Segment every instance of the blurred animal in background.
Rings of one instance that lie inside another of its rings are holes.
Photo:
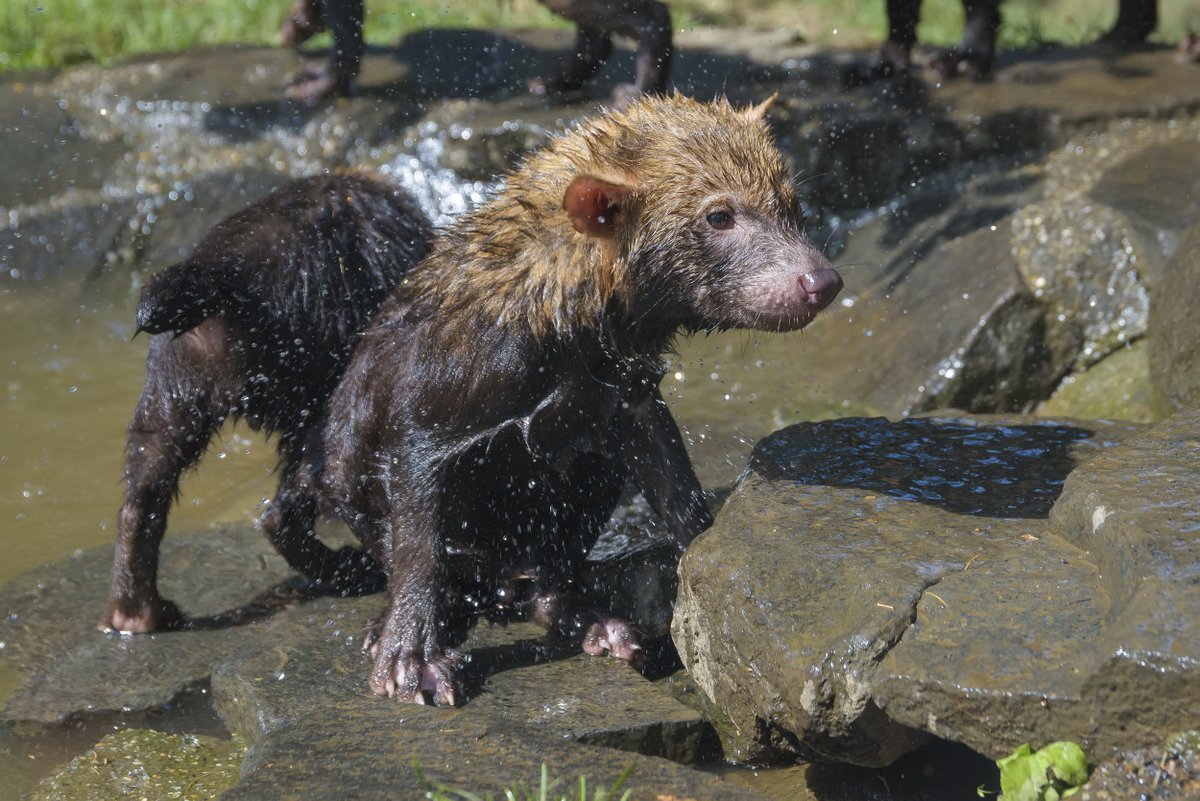
[[[965,75],[977,80],[986,80],[992,74],[997,34],[1001,21],[1000,0],[963,0],[965,19],[962,39],[958,45],[938,54],[930,63],[930,67],[944,79]],[[919,19],[920,0],[887,0],[888,38],[882,47],[876,64],[865,70],[857,70],[847,76],[849,83],[863,83],[907,72],[911,64],[911,53],[916,41],[916,30]],[[1119,0],[1118,17],[1112,29],[1102,36],[1101,41],[1121,46],[1134,45],[1143,42],[1158,25],[1157,0]]]
[[[314,67],[301,70],[293,79],[286,92],[290,98],[309,103],[331,96],[352,96],[356,93],[357,81],[365,48],[363,29],[365,10],[363,0],[296,0],[286,17],[279,33],[279,43],[285,46],[296,47],[327,28],[333,35],[332,53],[328,67]]]
[[[612,94],[611,103],[620,108],[642,93],[663,93],[669,80],[672,51],[671,19],[667,6],[657,0],[541,0],[550,10],[578,24],[573,51],[552,76],[530,78],[527,88],[536,95],[553,96],[579,89],[598,72],[612,51],[614,35],[628,36],[637,42],[636,69],[633,83],[620,83]],[[363,36],[364,0],[296,0],[285,19],[279,34],[280,44],[297,46],[323,30],[330,30],[333,37],[333,49],[328,67],[303,69],[293,80],[287,91],[289,97],[309,104],[330,96],[350,96],[354,94],[365,48]]]
[[[614,90],[611,100],[613,107],[622,108],[643,93],[660,94],[666,91],[669,79],[672,54],[671,18],[667,6],[657,0],[539,0],[553,11],[577,24],[574,52],[564,61],[555,75],[544,78],[531,78],[528,83],[530,91],[538,95],[550,95],[578,89],[596,74],[612,51],[612,38],[615,33],[636,40],[636,69],[633,83],[621,83]]]

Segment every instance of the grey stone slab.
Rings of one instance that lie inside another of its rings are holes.
[[[107,596],[111,573],[111,549],[100,548],[20,576],[0,590],[0,607],[7,612],[0,625],[5,655],[22,679],[0,714],[5,720],[57,721],[83,712],[128,711],[159,707],[178,694],[207,680],[215,664],[230,654],[241,640],[255,636],[255,624],[227,625],[236,619],[253,620],[295,600],[287,580],[292,574],[260,534],[246,527],[227,527],[206,535],[169,537],[164,541],[160,571],[162,591],[207,628],[142,636],[106,635],[95,628]]]
[[[547,766],[551,778],[566,787],[576,786],[580,776],[586,777],[588,789],[611,785],[626,767],[632,770],[625,786],[638,798],[663,795],[717,801],[764,798],[755,791],[663,759],[575,743],[466,707],[459,710],[381,703],[360,706],[354,702],[335,703],[257,740],[249,751],[240,783],[223,796],[226,801],[352,799],[420,798],[426,790],[413,766],[418,765],[427,780],[478,794],[499,796],[506,788],[536,787],[542,764]]]
[[[1088,656],[1100,662],[1083,687],[1084,700],[1113,724],[1098,733],[1103,742],[1128,747],[1152,746],[1166,732],[1194,727],[1200,716],[1200,534],[1200,471],[1196,470],[1200,447],[1200,409],[1192,406],[1072,473],[1051,516],[1051,525],[1088,552],[1099,567],[1112,602],[1104,630]]]
[[[987,705],[1032,706],[1040,720],[1054,718],[1055,703],[1046,715],[1040,698],[1079,695],[1081,681],[1062,660],[1093,643],[1109,606],[1097,568],[1079,547],[1050,534],[1046,518],[1069,470],[1131,434],[1132,427],[1112,424],[980,417],[975,419],[845,420],[792,426],[759,443],[744,476],[710,530],[696,541],[682,559],[673,635],[688,671],[743,732],[770,746],[793,738],[828,758],[876,766],[888,764],[931,734],[964,741],[983,753],[994,753],[1027,723],[1008,710],[1006,718]],[[946,686],[918,682],[892,663],[910,650],[922,674],[937,674]],[[966,737],[967,723],[987,730],[987,737]],[[1043,634],[1042,625],[1056,626],[1057,638]],[[946,712],[961,709],[961,720]]]
[[[687,762],[698,761],[713,744],[713,733],[702,717],[620,661],[583,655],[568,644],[548,645],[541,628],[518,622],[507,626],[479,623],[460,649],[469,657],[464,708],[476,715],[488,715],[534,729],[549,738],[592,743]],[[358,599],[320,599],[282,613],[256,629],[252,642],[247,642],[216,668],[212,682],[214,702],[229,728],[249,742],[335,704],[343,704],[338,713],[352,726],[351,710],[363,712],[376,705],[395,705],[370,693],[366,680],[371,661],[361,650],[363,622],[380,612],[381,597]]]

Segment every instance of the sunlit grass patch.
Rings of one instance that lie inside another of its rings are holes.
[[[416,760],[412,764],[419,780],[427,792],[425,796],[430,801],[629,801],[632,790],[620,791],[633,770],[633,764],[627,766],[611,786],[597,788],[589,795],[586,777],[581,775],[576,783],[569,783],[562,789],[563,784],[561,779],[550,780],[547,764],[542,763],[538,784],[532,788],[523,784],[504,790],[500,796],[489,794],[481,796],[467,790],[454,788],[430,781],[422,772]]]
[[[0,71],[55,67],[83,61],[106,63],[138,54],[175,51],[198,46],[237,43],[261,45],[272,44],[292,0],[0,0]],[[887,35],[883,0],[668,0],[677,30],[701,26],[783,30],[821,46],[859,47],[878,42]],[[495,28],[570,27],[534,0],[367,0],[366,38],[370,44],[387,45],[409,32],[434,27]],[[1074,45],[1090,41],[1109,28],[1116,16],[1117,0],[1007,0],[1002,7],[1004,20],[999,39],[1001,48],[1023,47],[1051,41]],[[962,11],[960,0],[925,0],[918,34],[923,43],[949,46],[961,37]],[[1200,30],[1200,6],[1188,0],[1160,0],[1160,27],[1151,40],[1173,44],[1191,29]],[[327,33],[313,42],[314,47],[329,46]]]

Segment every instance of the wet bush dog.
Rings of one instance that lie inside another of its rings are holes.
[[[350,174],[312,178],[293,183],[218,224],[202,239],[191,257],[160,272],[144,289],[136,314],[137,330],[151,333],[144,390],[129,426],[125,499],[120,511],[112,590],[100,627],[138,633],[181,627],[187,620],[175,604],[159,595],[156,580],[159,546],[182,471],[196,463],[224,419],[241,417],[253,427],[276,435],[280,460],[278,493],[262,522],[266,534],[293,567],[331,590],[349,589],[347,582],[361,580],[369,560],[354,548],[333,552],[313,535],[316,500],[301,484],[300,457],[307,431],[320,418],[361,331],[403,273],[428,253],[432,237],[429,221],[405,193],[376,179]]]
[[[840,291],[842,279],[803,234],[793,183],[763,119],[771,101],[739,111],[723,100],[706,104],[679,96],[637,99],[628,109],[591,120],[530,156],[493,201],[461,219],[440,237],[431,255],[404,278],[364,336],[330,402],[323,447],[322,493],[387,572],[389,589],[384,614],[368,626],[371,689],[408,702],[457,703],[461,657],[453,650],[477,610],[512,609],[565,636],[577,638],[586,652],[635,660],[641,648],[629,624],[586,606],[571,591],[576,574],[629,477],[640,488],[683,548],[712,521],[677,428],[660,394],[661,356],[678,333],[734,328],[791,331],[807,325]]]
[[[992,72],[997,34],[1001,23],[1000,0],[963,0],[965,18],[963,36],[960,44],[938,55],[931,63],[931,67],[944,78],[966,75],[978,80],[989,78]],[[870,72],[849,75],[851,82],[859,82],[903,72],[909,68],[912,48],[916,43],[916,34],[921,0],[887,0],[889,35],[881,50],[879,62]],[[1119,0],[1118,16],[1113,28],[1102,37],[1102,41],[1119,45],[1133,45],[1145,41],[1158,25],[1157,0]]]
[[[620,107],[642,92],[661,93],[667,88],[672,54],[671,20],[667,6],[657,0],[540,0],[552,11],[576,23],[577,29],[573,51],[562,63],[554,75],[544,78],[531,78],[528,82],[529,91],[539,95],[552,95],[580,88],[592,78],[611,54],[613,35],[628,36],[637,42],[635,83],[617,85],[612,103]],[[365,47],[363,36],[364,0],[295,0],[279,33],[280,44],[295,47],[328,27],[334,38],[329,68],[303,70],[296,76],[286,93],[294,99],[311,103],[327,96],[354,95]]]

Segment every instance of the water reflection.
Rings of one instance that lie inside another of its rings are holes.
[[[122,302],[82,303],[78,287],[11,285],[0,293],[0,315],[4,329],[0,342],[0,363],[3,367],[3,392],[0,396],[0,417],[7,422],[0,443],[0,519],[4,527],[5,560],[0,561],[0,583],[39,564],[58,560],[81,548],[112,545],[116,513],[122,496],[121,475],[126,425],[142,384],[146,338],[130,341],[132,330],[131,310]],[[194,529],[220,521],[248,521],[257,517],[256,506],[272,492],[273,450],[245,427],[225,430],[199,471],[185,478],[181,502],[172,516],[172,530]]]
[[[770,478],[814,485],[840,486],[879,491],[898,499],[929,504],[957,513],[993,517],[1043,518],[1048,515],[1066,477],[1087,451],[1103,444],[1092,429],[1049,422],[1042,424],[1007,424],[999,417],[994,424],[969,420],[922,418],[894,421],[854,418],[798,425],[768,437],[756,446],[749,469]]]

